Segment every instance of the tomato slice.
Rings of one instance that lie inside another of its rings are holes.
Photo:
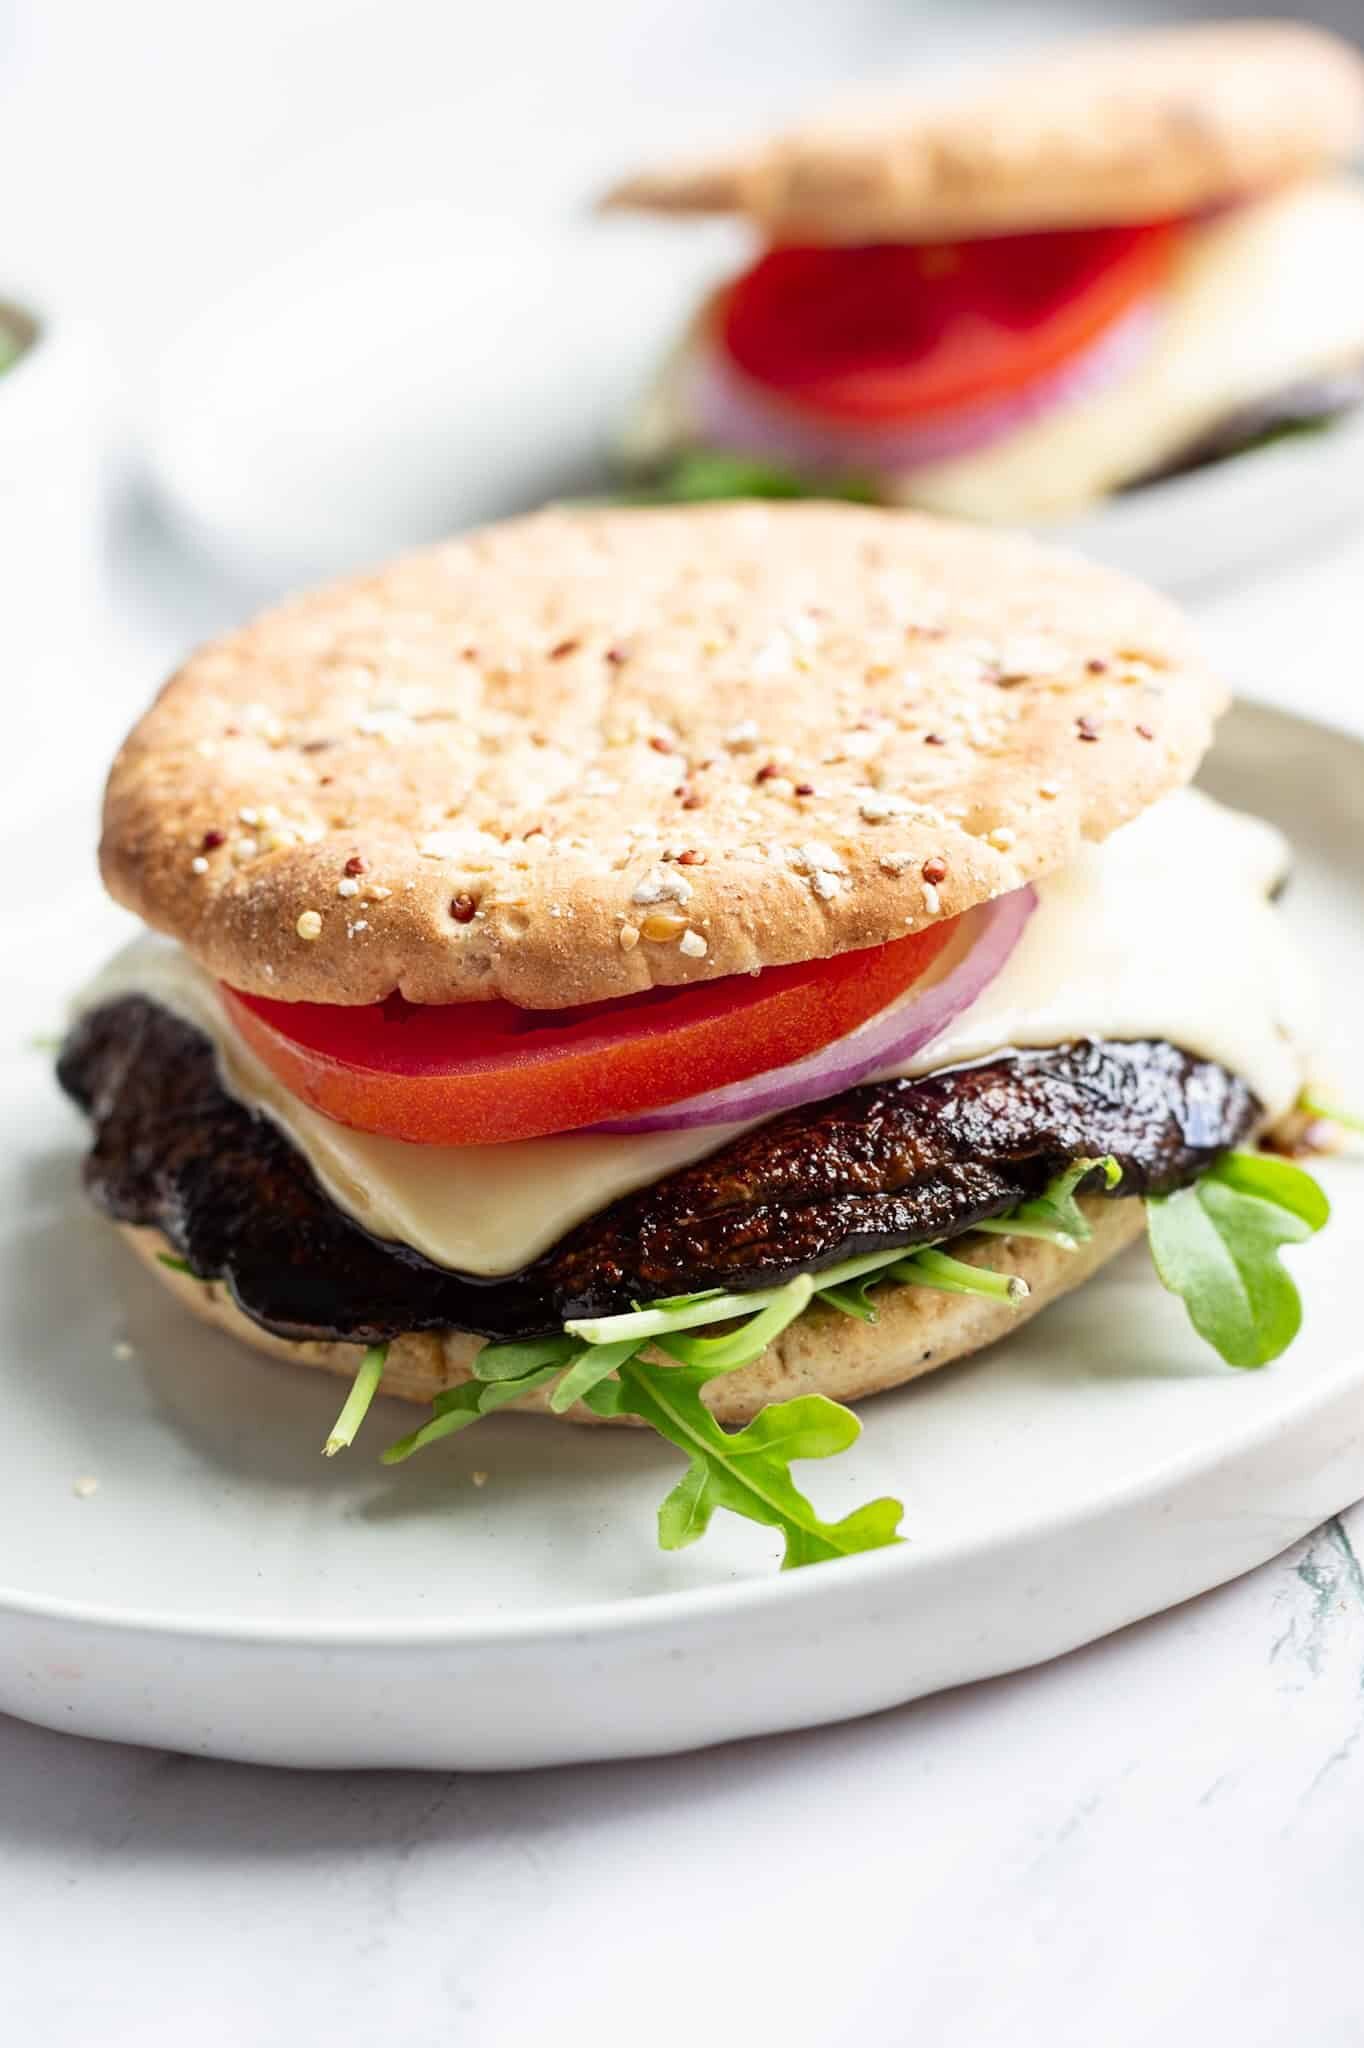
[[[672,989],[660,989],[567,1012],[530,1011],[501,1001],[445,1006],[412,1005],[396,995],[377,1005],[350,1007],[278,1001],[221,986],[222,997],[237,1030],[275,1076],[297,1096],[336,1122],[415,1143],[450,1145],[500,1143],[561,1132],[652,1108],[787,1064],[841,1037],[896,999],[924,972],[956,927],[951,919],[875,949]]]
[[[742,372],[792,403],[835,417],[871,422],[914,419],[1009,395],[1065,364],[1165,281],[1180,224],[1160,223],[1012,235],[955,243],[773,248],[731,286],[718,315],[722,344]]]

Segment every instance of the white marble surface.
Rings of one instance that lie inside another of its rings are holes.
[[[785,2048],[912,2040],[918,2048],[1143,2048],[1151,2042],[1350,2048],[1364,2039],[1359,1933],[1364,1854],[1364,1513],[1357,1509],[1249,1579],[1044,1669],[833,1730],[666,1761],[509,1778],[288,1776],[94,1745],[0,1721],[0,2036],[31,2048],[87,2043],[262,2048],[318,2041],[507,2048],[554,2034],[604,2043],[779,2040]],[[25,204],[7,211],[6,236],[100,318],[133,394],[151,327],[269,238],[426,182],[493,176],[519,216],[555,212],[654,132],[683,133],[695,97],[720,110],[787,98],[823,68],[866,69],[912,44],[913,11],[883,3],[783,8],[780,74],[770,66],[772,9],[594,0],[575,9],[249,0],[214,15],[157,1],[12,0],[0,9],[0,185]],[[95,765],[173,652],[253,597],[180,554],[149,513],[123,497],[113,517],[105,577],[75,586],[62,560],[10,559],[2,572],[43,631],[5,649],[6,799],[43,831],[88,831]],[[1201,607],[1213,643],[1247,687],[1360,727],[1364,539],[1349,540]],[[1010,35],[1055,9],[1009,8]],[[58,725],[47,712],[56,689],[72,710]]]

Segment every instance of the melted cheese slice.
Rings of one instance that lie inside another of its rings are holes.
[[[919,1075],[1015,1048],[1041,1048],[1085,1037],[1164,1038],[1242,1075],[1272,1117],[1292,1104],[1314,1028],[1308,978],[1268,894],[1287,867],[1287,845],[1273,828],[1186,791],[1162,803],[1037,887],[1038,905],[1008,963],[983,995],[934,1042],[896,1072]],[[124,949],[77,1001],[78,1012],[128,994],[142,994],[198,1027],[215,1045],[224,1086],[237,1098],[275,1121],[299,1148],[330,1198],[375,1236],[410,1244],[440,1265],[486,1277],[515,1272],[604,1205],[723,1145],[746,1125],[624,1138],[577,1134],[485,1147],[431,1148],[360,1133],[331,1122],[290,1095],[232,1032],[213,983],[180,947],[147,934]]]
[[[904,481],[903,495],[919,506],[959,516],[1001,519],[1058,517],[1075,511],[1175,456],[1240,407],[1364,354],[1364,185],[1343,181],[1296,187],[1272,199],[1241,207],[1187,231],[1153,344],[1132,372],[1087,399],[1059,407],[986,450],[918,470]]]
[[[1157,308],[1159,322],[1150,348],[1129,372],[1090,396],[1059,405],[986,448],[885,480],[886,495],[908,504],[967,518],[1023,521],[1066,517],[1164,463],[1244,405],[1364,354],[1364,185],[1345,179],[1305,183],[1187,228],[1172,279]],[[696,437],[688,406],[690,368],[703,321],[666,370],[629,430],[626,458],[649,461]]]

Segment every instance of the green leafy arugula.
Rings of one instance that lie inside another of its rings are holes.
[[[324,1446],[324,1455],[330,1457],[350,1446],[377,1392],[389,1351],[388,1342],[369,1347],[366,1351],[346,1401]]]
[[[734,499],[818,499],[862,503],[876,503],[878,493],[867,479],[851,476],[815,481],[768,462],[698,446],[678,454],[649,483],[630,495],[630,503],[692,503]]]
[[[1039,1197],[1024,1202],[1005,1216],[975,1225],[981,1233],[1025,1237],[1051,1242],[1063,1250],[1074,1250],[1092,1237],[1092,1227],[1078,1204],[1077,1191],[1082,1183],[1101,1170],[1105,1188],[1111,1191],[1121,1179],[1121,1169],[1116,1159],[1110,1156],[1101,1158],[1080,1158],[1052,1181]]]
[[[902,1503],[878,1498],[832,1524],[821,1517],[790,1475],[793,1462],[834,1456],[854,1444],[862,1427],[853,1412],[819,1394],[770,1405],[741,1431],[724,1430],[704,1403],[703,1390],[712,1380],[751,1365],[818,1294],[838,1305],[875,1282],[919,1285],[1016,1304],[1028,1294],[1023,1280],[953,1258],[934,1246],[907,1253],[901,1248],[844,1261],[819,1277],[801,1275],[780,1286],[736,1295],[717,1289],[661,1300],[620,1315],[571,1321],[560,1335],[486,1346],[477,1356],[477,1376],[436,1397],[430,1420],[383,1452],[383,1462],[393,1465],[537,1389],[552,1387],[549,1406],[560,1414],[580,1401],[601,1416],[630,1414],[647,1423],[687,1457],[687,1470],[659,1509],[658,1534],[661,1548],[681,1548],[703,1535],[718,1507],[781,1531],[786,1569],[898,1543]],[[326,1447],[328,1456],[352,1442],[382,1376],[385,1346],[368,1351]],[[641,1356],[647,1345],[663,1358]]]
[[[729,1433],[717,1423],[702,1399],[704,1386],[726,1367],[701,1365],[658,1366],[635,1357],[593,1390],[588,1399],[597,1414],[637,1416],[686,1455],[687,1471],[668,1494],[658,1510],[658,1541],[663,1550],[677,1550],[701,1538],[718,1507],[779,1530],[784,1537],[783,1570],[899,1543],[903,1505],[891,1497],[876,1498],[834,1524],[823,1520],[793,1482],[789,1467],[797,1460],[826,1458],[848,1449],[860,1434],[861,1424],[851,1411],[822,1395],[807,1395],[768,1405],[743,1429]]]
[[[1022,1278],[956,1258],[939,1245],[866,1254],[773,1287],[737,1294],[717,1288],[647,1303],[618,1315],[570,1320],[559,1334],[485,1346],[476,1359],[476,1376],[435,1398],[430,1420],[382,1453],[392,1465],[536,1390],[550,1388],[549,1405],[558,1414],[580,1402],[600,1417],[633,1415],[684,1454],[688,1467],[659,1508],[658,1535],[662,1549],[680,1548],[702,1537],[720,1507],[781,1532],[785,1569],[899,1543],[902,1503],[880,1497],[833,1524],[822,1519],[791,1477],[793,1462],[834,1456],[856,1442],[861,1426],[853,1412],[819,1394],[768,1405],[743,1430],[725,1430],[703,1400],[708,1383],[752,1363],[813,1301],[873,1323],[882,1286],[920,1286],[1018,1305],[1029,1293]],[[1188,1189],[1145,1200],[1152,1252],[1161,1282],[1184,1300],[1194,1326],[1230,1365],[1258,1366],[1279,1355],[1298,1331],[1300,1298],[1278,1255],[1283,1245],[1304,1241],[1328,1220],[1327,1198],[1303,1169],[1268,1154],[1228,1153]],[[1008,1214],[975,1226],[972,1234],[1031,1237],[1071,1252],[1093,1235],[1077,1195],[1099,1175],[1110,1191],[1121,1177],[1113,1158],[1081,1158]],[[352,1441],[379,1385],[387,1347],[369,1350],[326,1447],[329,1455]]]
[[[1232,1367],[1257,1368],[1278,1357],[1296,1337],[1303,1316],[1300,1296],[1279,1255],[1282,1246],[1304,1242],[1324,1226],[1330,1214],[1327,1197],[1309,1174],[1287,1160],[1260,1153],[1230,1152],[1191,1185],[1170,1195],[1145,1199],[1152,1258],[1163,1286],[1183,1300],[1195,1329]]]

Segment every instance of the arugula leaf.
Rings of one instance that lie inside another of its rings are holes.
[[[930,1246],[898,1260],[889,1269],[887,1277],[907,1284],[924,1286],[937,1291],[978,1295],[1016,1305],[1029,1295],[1029,1286],[1020,1276],[1006,1275],[958,1260]]]
[[[187,1276],[194,1277],[192,1268],[184,1258],[165,1253],[157,1252],[156,1261],[168,1269]]]
[[[381,1462],[387,1465],[403,1462],[415,1452],[445,1437],[461,1431],[482,1417],[556,1378],[562,1368],[558,1362],[542,1366],[519,1379],[469,1380],[437,1396],[433,1402],[433,1420],[391,1445],[382,1453]]]
[[[786,1297],[790,1283],[740,1294],[709,1289],[692,1295],[668,1297],[620,1315],[569,1320],[564,1326],[569,1335],[593,1345],[626,1340],[644,1341],[709,1324],[749,1317]],[[853,1257],[825,1270],[813,1284],[822,1287],[835,1287],[866,1274],[883,1271],[904,1258],[903,1248]]]
[[[324,1456],[331,1457],[352,1444],[377,1392],[389,1351],[389,1344],[385,1342],[369,1347],[364,1354],[347,1398],[324,1446]]]
[[[879,1322],[879,1309],[872,1299],[870,1291],[883,1276],[879,1271],[846,1284],[816,1288],[816,1299],[839,1312],[871,1324]]]
[[[872,1501],[833,1525],[822,1520],[791,1479],[790,1466],[795,1459],[831,1457],[853,1445],[862,1427],[851,1411],[818,1394],[769,1405],[745,1428],[730,1434],[720,1427],[701,1398],[702,1387],[722,1369],[705,1365],[659,1366],[636,1358],[621,1367],[609,1413],[637,1415],[688,1456],[688,1471],[661,1504],[658,1519],[659,1544],[665,1551],[686,1546],[704,1534],[717,1507],[780,1530],[785,1538],[783,1570],[897,1543],[903,1504],[888,1497]]]
[[[785,1286],[765,1309],[748,1320],[740,1329],[712,1340],[675,1335],[658,1338],[659,1348],[684,1365],[707,1367],[708,1376],[735,1371],[757,1359],[775,1337],[806,1308],[815,1288],[809,1275],[800,1275]]]
[[[823,479],[804,478],[778,465],[717,449],[698,447],[682,451],[646,486],[631,496],[630,503],[700,502],[741,498],[776,499],[817,499],[864,503],[877,503],[877,493],[871,481],[853,476]]]
[[[571,1363],[581,1346],[570,1336],[560,1333],[551,1336],[486,1345],[477,1355],[476,1372],[479,1380],[496,1381],[520,1379],[536,1369],[552,1363],[559,1365]]]
[[[580,1346],[574,1361],[563,1374],[550,1397],[549,1406],[554,1413],[561,1414],[583,1399],[639,1350],[638,1342],[627,1340],[613,1345]]]
[[[478,1376],[436,1398],[431,1421],[387,1449],[382,1461],[395,1464],[529,1391],[558,1380],[549,1404],[558,1413],[581,1401],[599,1416],[634,1414],[687,1454],[690,1468],[659,1509],[660,1544],[677,1548],[703,1534],[717,1506],[780,1529],[786,1538],[784,1566],[802,1565],[897,1541],[902,1504],[887,1499],[873,1502],[833,1525],[823,1522],[789,1476],[792,1459],[831,1456],[855,1442],[861,1426],[851,1412],[819,1395],[768,1406],[744,1431],[726,1433],[700,1399],[705,1384],[752,1361],[808,1304],[815,1287],[806,1274],[768,1293],[761,1310],[715,1338],[689,1338],[676,1332],[690,1320],[734,1320],[733,1298],[716,1293],[572,1328],[630,1325],[627,1334],[592,1343],[575,1334],[486,1347],[477,1357]],[[651,1335],[679,1364],[643,1362],[637,1354]],[[845,1263],[862,1271],[887,1263],[882,1257]]]
[[[1296,1286],[1278,1256],[1282,1246],[1303,1242],[1326,1224],[1330,1203],[1315,1181],[1293,1163],[1262,1153],[1233,1152],[1225,1155],[1194,1184],[1167,1196],[1145,1198],[1152,1258],[1163,1286],[1183,1299],[1195,1329],[1232,1366],[1250,1370],[1276,1359],[1294,1339],[1302,1321],[1302,1305]]]
[[[1121,1166],[1111,1155],[1100,1158],[1081,1158],[1053,1179],[1040,1196],[1021,1204],[1003,1216],[975,1224],[977,1232],[1041,1239],[1071,1251],[1092,1237],[1092,1228],[1077,1202],[1077,1190],[1096,1170],[1103,1169],[1105,1189],[1112,1190],[1121,1179]]]

